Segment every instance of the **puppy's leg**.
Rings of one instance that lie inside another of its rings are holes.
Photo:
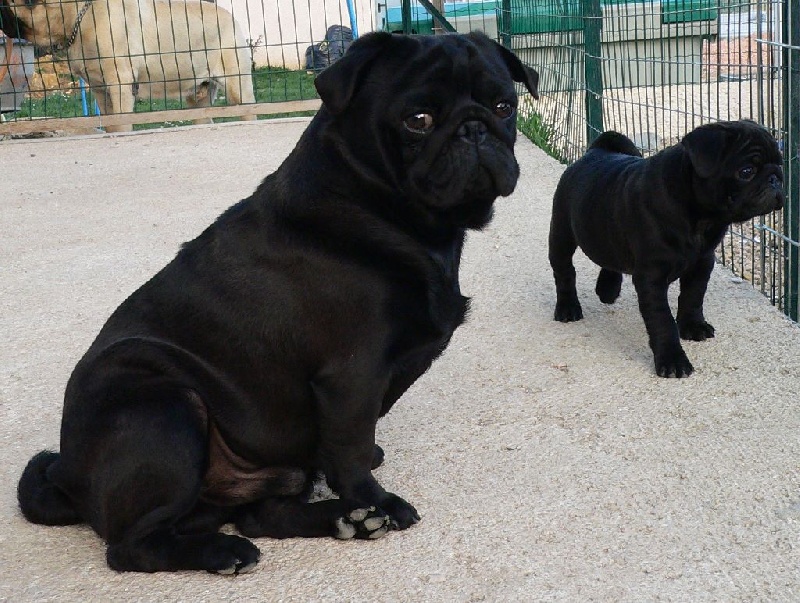
[[[619,296],[623,279],[622,273],[607,269],[601,268],[596,284],[595,291],[602,303],[607,304],[613,304]]]
[[[331,499],[310,503],[298,497],[270,498],[248,506],[236,522],[237,528],[244,536],[281,538],[296,537],[335,537],[341,539],[359,538],[364,539],[376,539],[387,533],[390,528],[390,518],[382,511],[373,506],[364,507],[357,503],[340,499]]]
[[[572,259],[577,248],[577,244],[569,220],[568,213],[560,209],[558,199],[554,206],[549,235],[549,260],[553,271],[556,288],[556,306],[554,314],[554,319],[561,322],[569,322],[583,319],[582,309],[578,297],[576,287],[576,275]]]
[[[207,458],[207,435],[205,425],[185,393],[174,387],[126,387],[126,383],[116,380],[114,393],[106,397],[114,402],[113,410],[97,413],[98,418],[85,427],[84,438],[95,438],[92,446],[76,440],[61,453],[65,459],[69,449],[73,468],[88,467],[86,505],[92,526],[108,542],[107,559],[109,566],[120,571],[145,571],[205,570],[225,574],[241,573],[249,570],[257,563],[260,553],[252,543],[241,537],[215,533],[181,534],[176,529],[178,522],[194,508],[198,499]]]
[[[357,503],[362,507],[375,506],[389,516],[394,528],[405,529],[420,520],[415,508],[397,495],[385,491],[373,476],[371,471],[376,458],[375,441],[375,426],[378,419],[386,389],[386,382],[373,371],[365,371],[369,374],[342,373],[316,378],[312,383],[320,419],[320,441],[319,462],[329,485],[343,499]]]
[[[684,339],[702,341],[714,337],[714,327],[705,320],[703,310],[703,302],[708,283],[715,261],[713,251],[700,259],[695,266],[681,276],[680,281],[680,293],[678,303],[677,320],[680,336]]]
[[[644,320],[649,339],[649,343],[654,355],[656,373],[662,377],[687,377],[693,372],[693,368],[681,346],[678,329],[669,307],[668,298],[668,291],[669,281],[665,278],[650,275],[634,274],[633,281],[637,294],[640,311]]]

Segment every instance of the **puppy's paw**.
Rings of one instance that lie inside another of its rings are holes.
[[[661,377],[669,378],[673,377],[677,378],[688,377],[695,370],[682,349],[678,349],[669,353],[655,354],[655,367],[657,375]]]
[[[377,539],[386,534],[391,529],[391,519],[385,512],[374,507],[358,508],[352,510],[344,516],[335,520],[336,532],[334,536],[339,539]]]
[[[571,322],[581,320],[583,317],[581,305],[577,300],[572,300],[570,301],[561,301],[557,302],[554,315],[554,320],[561,322]]]
[[[390,494],[380,502],[380,507],[390,515],[392,529],[403,530],[420,521],[420,516],[414,507],[409,503],[400,497],[394,494]]]
[[[715,334],[715,330],[713,326],[707,322],[703,321],[696,321],[694,322],[679,322],[678,325],[681,338],[686,340],[701,341],[708,339],[713,338]]]

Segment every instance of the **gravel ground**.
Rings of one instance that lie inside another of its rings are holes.
[[[473,298],[471,318],[456,334],[446,352],[379,425],[378,440],[387,452],[386,464],[376,471],[382,484],[413,502],[424,517],[420,525],[374,542],[257,539],[263,558],[255,572],[234,579],[198,573],[118,574],[106,569],[103,543],[86,527],[47,528],[26,523],[16,508],[14,485],[29,456],[43,448],[57,448],[62,392],[71,369],[114,307],[223,210],[246,194],[287,155],[305,124],[296,121],[238,123],[114,137],[3,142],[0,149],[5,178],[0,204],[0,333],[0,480],[7,485],[0,493],[0,600],[12,602],[75,601],[466,601],[800,601],[800,437],[800,331],[753,289],[718,266],[707,294],[707,316],[717,329],[715,340],[685,345],[697,372],[686,380],[656,378],[631,283],[626,281],[619,303],[605,307],[592,294],[596,269],[582,255],[577,258],[578,284],[586,319],[569,325],[553,322],[554,287],[545,254],[551,197],[563,167],[522,138],[516,147],[523,174],[514,195],[498,201],[496,219],[484,232],[469,235],[462,270],[462,290]]]

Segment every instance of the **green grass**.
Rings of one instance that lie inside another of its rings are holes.
[[[279,102],[319,98],[312,82],[315,76],[304,71],[292,71],[270,68],[261,68],[253,72],[254,89],[257,102]],[[21,119],[36,117],[78,117],[84,115],[80,92],[76,89],[68,92],[56,91],[37,99],[28,98],[14,117]],[[137,100],[134,108],[135,112],[143,112],[184,108],[187,106],[178,100],[156,99]],[[192,123],[189,121],[136,124],[133,129],[147,129]],[[274,114],[261,117],[266,118],[306,115],[313,115],[314,111]],[[93,95],[87,91],[87,98],[90,114],[94,113]],[[224,106],[227,102],[219,96],[214,106]],[[230,121],[238,118],[219,118],[214,121]]]
[[[544,122],[541,115],[533,111],[523,117],[521,114],[517,121],[517,126],[520,131],[536,145],[546,152],[550,156],[562,163],[567,163],[553,144],[554,129]]]

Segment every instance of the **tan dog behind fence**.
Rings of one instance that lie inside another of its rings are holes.
[[[133,113],[135,99],[182,99],[189,108],[211,106],[220,89],[224,90],[228,104],[254,103],[251,52],[231,13],[215,4],[193,0],[83,0],[61,2],[49,0],[3,0],[19,21],[22,36],[40,47],[66,50],[71,73],[84,78],[96,96],[102,114]],[[131,125],[107,126],[108,131],[130,131]],[[196,123],[210,123],[212,119],[206,118]],[[250,121],[256,117],[252,115],[241,118]]]

